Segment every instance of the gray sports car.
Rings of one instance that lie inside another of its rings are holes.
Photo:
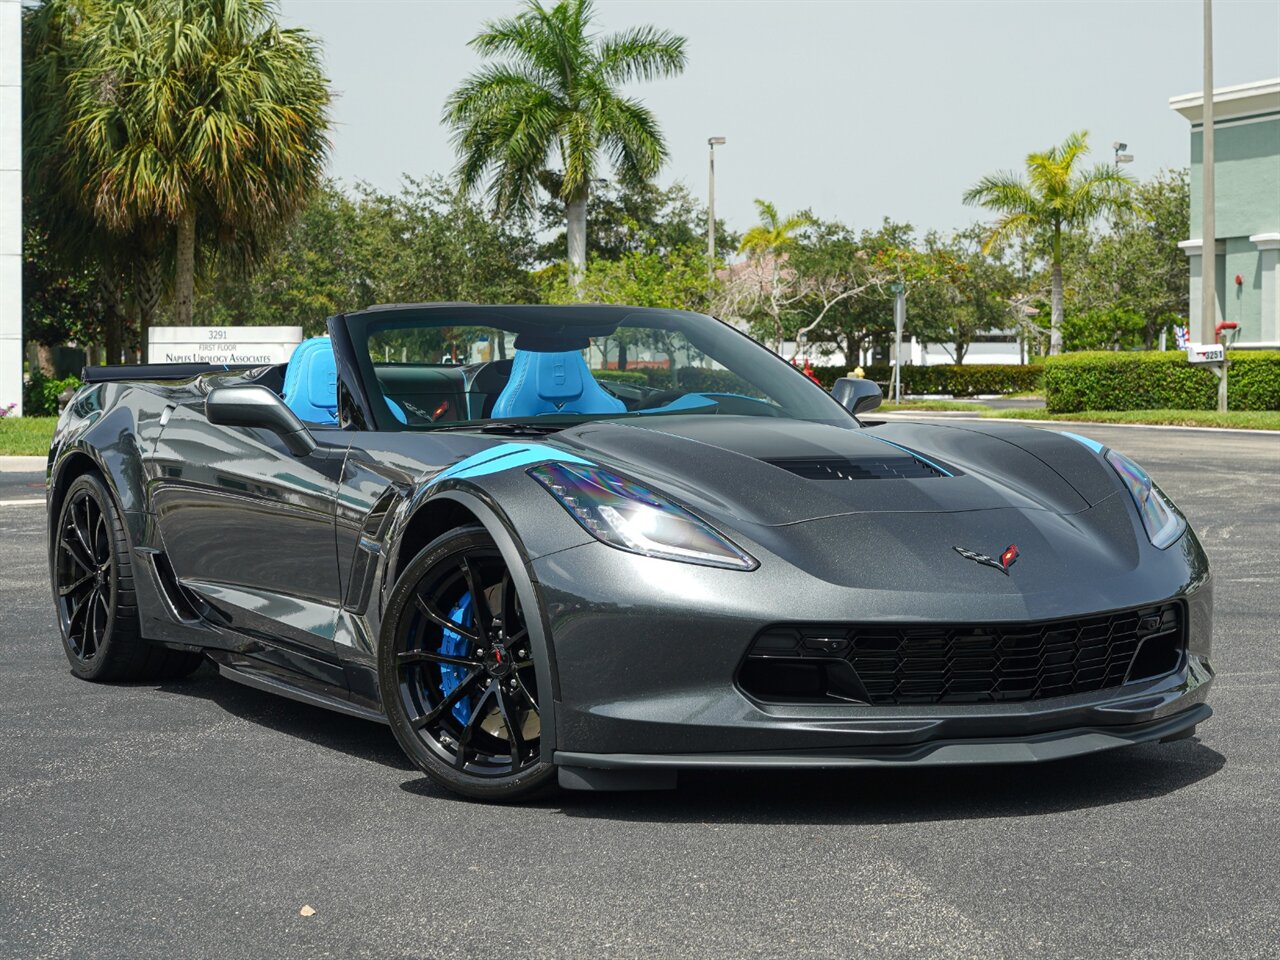
[[[603,790],[673,786],[679,768],[875,766],[1038,761],[1189,734],[1209,715],[1211,584],[1206,555],[1181,514],[1137,463],[1086,438],[1018,426],[867,421],[881,394],[871,382],[844,378],[829,395],[775,354],[716,319],[680,311],[608,306],[494,306],[438,304],[375,307],[330,319],[327,336],[303,342],[287,365],[235,369],[194,366],[94,367],[60,419],[48,462],[49,564],[66,654],[76,675],[94,681],[184,676],[208,656],[230,679],[389,725],[410,759],[438,782],[469,796],[511,800],[550,784]]]

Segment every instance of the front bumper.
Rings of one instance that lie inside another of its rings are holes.
[[[1162,566],[1120,583],[1114,578],[1009,590],[1000,578],[1001,594],[862,589],[819,579],[791,565],[773,565],[767,574],[719,570],[638,557],[595,543],[537,558],[532,565],[552,636],[555,713],[553,760],[562,766],[600,769],[676,767],[835,766],[1025,762],[1084,754],[1122,745],[1177,736],[1211,715],[1205,701],[1211,682],[1212,588],[1199,545],[1190,540],[1183,551],[1161,555]],[[847,703],[765,703],[745,694],[733,681],[749,643],[763,628],[783,620],[933,621],[943,609],[948,621],[973,622],[1045,620],[1175,600],[1186,602],[1188,650],[1176,672],[1093,692],[1018,702],[902,706]]]

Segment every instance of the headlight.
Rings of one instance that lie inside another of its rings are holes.
[[[1162,549],[1174,543],[1186,529],[1186,522],[1176,511],[1172,505],[1154,485],[1146,471],[1128,457],[1109,449],[1104,455],[1131,494],[1141,516],[1143,524],[1153,545]]]
[[[646,556],[738,570],[754,570],[759,563],[704,522],[668,499],[638,484],[599,468],[558,463],[545,463],[527,470],[528,474],[543,485],[590,534],[610,546]]]

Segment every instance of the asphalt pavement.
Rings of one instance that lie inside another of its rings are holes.
[[[1216,577],[1215,714],[1194,739],[1030,767],[890,771],[688,775],[672,794],[563,794],[527,807],[491,807],[447,795],[407,765],[386,729],[238,686],[207,669],[181,683],[97,686],[71,678],[59,646],[47,579],[41,506],[0,506],[0,958],[111,958],[794,957],[853,958],[1271,958],[1280,952],[1280,436],[1076,426],[1142,462],[1191,518],[1211,557]],[[39,496],[40,474],[0,474],[0,501]]]

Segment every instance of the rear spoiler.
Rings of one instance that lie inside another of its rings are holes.
[[[81,378],[84,383],[181,380],[189,379],[205,373],[213,372],[250,370],[265,366],[261,364],[233,364],[229,365],[202,363],[173,363],[169,364],[130,364],[87,366],[83,369]]]

